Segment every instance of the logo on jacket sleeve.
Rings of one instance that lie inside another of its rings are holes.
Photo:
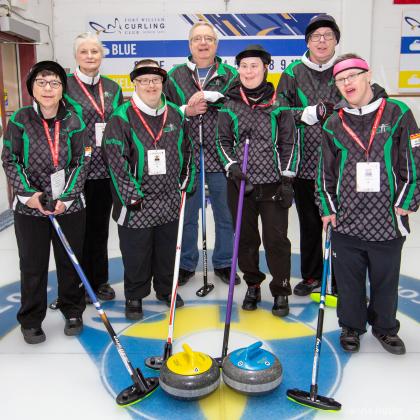
[[[411,147],[414,148],[420,146],[420,133],[410,134]]]

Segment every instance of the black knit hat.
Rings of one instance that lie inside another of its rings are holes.
[[[271,54],[266,51],[262,46],[257,44],[252,44],[254,45],[249,45],[242,51],[236,55],[235,60],[237,66],[239,66],[240,61],[244,58],[251,57],[260,57],[264,64],[270,64],[271,60]]]
[[[56,62],[46,60],[48,61],[41,61],[35,64],[30,70],[27,76],[26,80],[26,84],[29,95],[33,98],[33,86],[36,76],[40,73],[44,71],[49,71],[57,75],[60,80],[62,84],[63,90],[63,94],[66,90],[67,84],[67,77],[66,73],[64,69],[61,65]]]
[[[332,29],[335,34],[336,39],[338,44],[340,39],[340,31],[338,26],[335,20],[331,15],[325,14],[321,14],[313,17],[310,21],[305,31],[305,39],[306,43],[308,43],[310,35],[317,29],[321,27],[328,27]]]

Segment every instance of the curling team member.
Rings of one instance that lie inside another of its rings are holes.
[[[216,56],[218,41],[216,30],[209,22],[199,21],[192,26],[189,33],[189,45],[191,54],[186,63],[174,67],[168,74],[168,81],[165,85],[165,92],[170,100],[184,109],[185,114],[190,120],[190,133],[195,145],[195,158],[198,166],[197,173],[201,170],[199,162],[200,137],[199,133],[200,121],[202,121],[203,145],[205,165],[205,180],[208,187],[214,219],[215,231],[215,241],[212,259],[214,274],[224,282],[229,283],[233,243],[233,234],[232,219],[227,203],[227,192],[226,178],[218,157],[215,145],[217,116],[217,111],[221,105],[224,94],[237,76],[236,70],[232,67],[223,63],[220,58]],[[198,219],[201,206],[201,181],[196,191],[187,201],[186,206],[179,276],[179,285],[185,284],[194,276],[199,257],[197,242],[198,236]],[[235,283],[240,284],[240,278],[236,273]]]
[[[153,60],[141,60],[129,76],[135,85],[135,91],[130,101],[121,106],[115,111],[106,128],[102,146],[108,164],[113,186],[113,218],[118,224],[118,231],[124,268],[125,311],[127,319],[140,319],[142,315],[142,299],[150,294],[152,277],[157,298],[170,306],[180,202],[180,189],[192,192],[195,168],[193,162],[192,145],[184,130],[184,116],[178,107],[166,99],[162,92],[162,83],[167,79],[167,73]],[[181,307],[184,303],[178,294],[176,305]]]
[[[83,255],[81,264],[97,297],[102,300],[111,300],[115,298],[115,292],[108,282],[108,248],[109,224],[112,202],[109,174],[101,152],[101,144],[103,131],[112,113],[123,101],[121,89],[117,83],[100,74],[100,67],[104,53],[104,49],[96,34],[88,32],[78,35],[74,42],[74,52],[77,66],[75,72],[69,75],[67,92],[64,96],[67,103],[82,118],[86,125],[90,145],[92,149],[92,158],[90,164],[90,168],[84,191],[86,200],[86,228]],[[57,302],[53,302],[49,307],[56,310]],[[91,303],[90,298],[86,295],[87,303]]]
[[[86,134],[85,125],[77,115],[67,109],[61,97],[66,90],[66,75],[64,69],[54,61],[43,61],[34,65],[27,76],[27,89],[34,101],[32,106],[24,107],[15,112],[10,119],[4,138],[4,145],[2,156],[4,170],[15,195],[13,205],[15,230],[19,253],[21,276],[21,305],[17,315],[25,341],[30,344],[36,344],[45,341],[46,337],[42,327],[47,308],[47,289],[50,248],[52,242],[57,271],[58,295],[61,303],[60,309],[66,319],[64,329],[65,335],[78,335],[83,329],[82,314],[85,308],[84,289],[79,287],[80,280],[48,217],[51,214],[55,215],[77,258],[81,258],[85,225],[85,215],[83,193],[83,188],[87,173],[86,163],[90,154],[90,147],[85,148]]]
[[[405,354],[405,346],[401,338],[397,335],[400,324],[396,317],[401,253],[405,237],[409,232],[408,215],[418,209],[419,198],[420,132],[412,113],[404,103],[388,98],[384,90],[376,84],[371,85],[371,72],[366,61],[353,54],[346,54],[336,60],[333,70],[336,85],[345,99],[337,105],[338,112],[329,118],[323,127],[324,135],[317,180],[317,195],[324,226],[331,222],[333,226],[332,243],[333,264],[337,282],[339,297],[337,311],[342,332],[340,338],[341,347],[348,352],[358,352],[360,345],[360,335],[366,332],[367,323],[371,325],[373,334],[387,351],[394,354]],[[370,302],[366,304],[366,272],[370,282]]]
[[[340,39],[340,31],[333,17],[325,14],[312,17],[305,31],[305,39],[308,49],[300,59],[290,64],[283,73],[279,82],[278,91],[283,105],[292,107],[296,124],[299,129],[299,137],[300,159],[298,172],[294,183],[295,203],[299,219],[300,231],[301,274],[303,279],[295,287],[293,291],[295,295],[304,296],[308,295],[321,284],[323,261],[322,238],[322,225],[315,199],[315,183],[317,163],[322,136],[322,125],[325,120],[333,111],[333,107],[341,98],[338,90],[333,81],[332,68],[335,57],[335,49]],[[335,284],[333,276],[333,293],[335,293]]]
[[[291,112],[280,107],[275,90],[272,84],[266,81],[268,64],[271,60],[271,55],[258,45],[250,45],[236,56],[236,63],[239,68],[240,81],[227,92],[227,100],[224,107],[219,112],[217,145],[221,161],[228,174],[228,200],[233,218],[236,218],[239,182],[245,177],[241,170],[245,140],[250,140],[247,174],[247,188],[243,211],[239,250],[239,267],[242,271],[248,287],[242,308],[246,310],[255,310],[261,298],[260,284],[266,278],[259,268],[259,249],[261,241],[258,225],[259,215],[262,222],[262,237],[269,269],[273,277],[270,283],[270,290],[274,299],[272,314],[282,317],[289,314],[288,297],[291,293],[290,278],[291,245],[287,236],[288,222],[288,210],[292,203],[293,197],[292,180],[295,175],[297,160],[297,147],[295,143],[295,126],[293,117]]]

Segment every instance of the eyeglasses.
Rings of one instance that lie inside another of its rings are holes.
[[[335,35],[334,32],[330,31],[332,32],[327,32],[323,34],[318,33],[314,33],[309,36],[310,40],[314,42],[318,42],[322,39],[320,38],[323,37],[325,41],[329,41],[335,39]]]
[[[215,43],[216,39],[215,37],[209,36],[195,36],[191,38],[191,42],[193,43],[197,43],[204,42],[210,44],[211,44]]]
[[[344,78],[335,79],[335,84],[338,86],[344,85],[346,81],[349,83],[351,83],[355,81],[361,74],[366,73],[366,71],[361,71],[361,72],[353,74],[350,75]]]
[[[48,83],[52,89],[59,89],[62,84],[60,81],[54,80],[48,81],[44,79],[35,79],[35,81],[36,85],[42,88],[43,88],[47,86]]]
[[[158,85],[162,84],[163,81],[162,78],[155,78],[151,79],[135,79],[135,80],[139,85],[144,86],[149,86],[150,84],[154,85]]]

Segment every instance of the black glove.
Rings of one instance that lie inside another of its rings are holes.
[[[241,181],[245,180],[245,196],[247,196],[251,194],[254,189],[253,185],[252,185],[247,177],[242,171],[238,164],[237,163],[233,163],[229,168],[228,172],[228,176],[234,183],[237,189],[240,190],[240,185]]]
[[[317,104],[316,109],[316,113],[317,117],[320,122],[324,122],[334,111],[334,104],[333,104],[329,102],[321,102]]]
[[[283,208],[290,208],[293,202],[294,193],[293,188],[293,178],[284,176],[281,176],[281,181],[279,184],[275,194],[273,197],[273,201],[278,201]]]
[[[55,211],[56,201],[58,200],[53,200],[51,196],[48,194],[44,192],[39,196],[39,201],[44,210],[47,211],[53,212]]]
[[[144,199],[140,198],[138,200],[128,205],[127,204],[127,209],[131,211],[137,211],[142,210],[143,206],[143,200]]]

